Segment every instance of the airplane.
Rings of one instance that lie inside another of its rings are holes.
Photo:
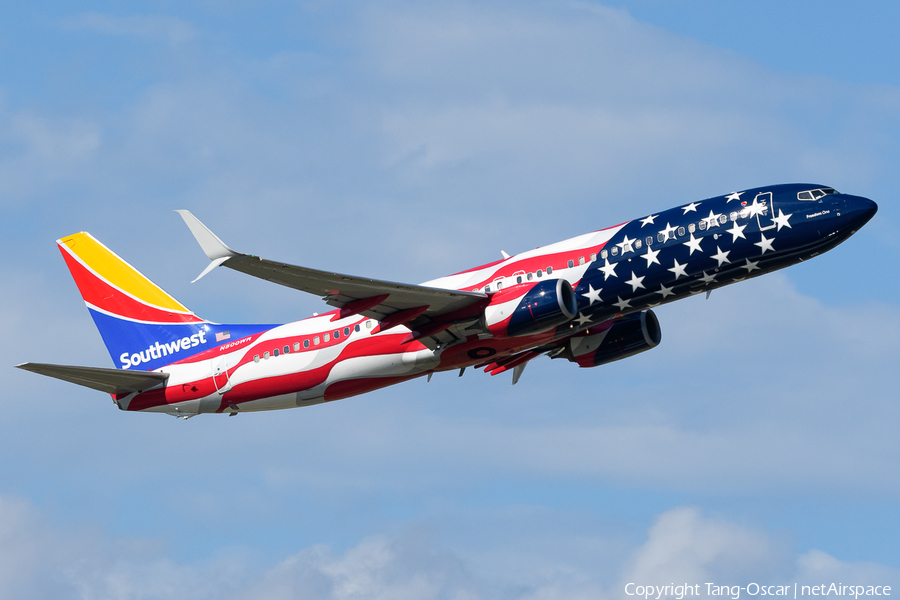
[[[528,362],[541,355],[567,360],[581,367],[596,367],[649,350],[661,342],[661,328],[652,308],[780,269],[814,257],[842,243],[873,217],[878,205],[866,198],[840,193],[833,188],[814,184],[782,184],[737,192],[683,205],[512,256],[455,274],[414,285],[328,272],[269,260],[232,250],[186,209],[178,211],[210,262],[194,282],[221,266],[321,297],[335,310],[282,325],[218,324],[196,315],[85,231],[62,238],[56,242],[116,367],[106,368],[24,363],[19,368],[105,392],[120,410],[171,414],[186,419],[199,414],[248,412],[308,406],[358,395],[437,372],[458,371],[460,376],[471,366],[494,375],[510,371],[515,386]]]

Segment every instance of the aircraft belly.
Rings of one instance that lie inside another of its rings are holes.
[[[323,401],[326,389],[330,386],[338,382],[356,379],[375,378],[406,377],[423,373],[436,367],[439,363],[439,358],[429,349],[391,354],[354,357],[341,361],[334,366],[324,382],[306,390],[302,390],[297,393],[298,405],[308,405],[316,400]]]

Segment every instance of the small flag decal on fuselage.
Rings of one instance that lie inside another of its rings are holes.
[[[230,331],[223,331],[225,332],[220,332],[216,333],[215,338],[216,338],[216,342],[221,342],[225,340],[230,339]]]

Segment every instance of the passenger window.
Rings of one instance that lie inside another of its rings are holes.
[[[740,212],[739,214],[741,218],[747,218],[749,215],[750,210],[747,208],[743,208]]]
[[[682,227],[679,227],[677,231],[679,237],[680,236],[684,236],[685,234],[685,229],[682,225]]]
[[[727,222],[727,218],[724,214],[719,216],[719,223],[723,225]]]
[[[652,236],[647,236],[646,239],[646,244],[649,246],[651,246],[653,242],[653,240]]]
[[[553,270],[553,268],[552,266],[548,266],[546,270],[547,274],[552,274]]]
[[[618,254],[618,247],[614,247],[611,249],[611,253],[613,256],[617,256]]]
[[[634,244],[635,249],[639,249],[642,247],[642,243],[639,239],[635,241]]]
[[[289,354],[290,352],[290,347],[287,345],[283,347],[283,354]]]
[[[522,283],[522,278],[521,276],[517,276],[517,280],[516,278],[517,283]]]
[[[349,327],[345,327],[343,331],[345,336],[346,337],[350,335],[350,331]]]
[[[268,360],[270,356],[270,354],[267,350],[263,355],[263,359]]]
[[[671,239],[669,240],[675,239],[676,235],[676,234],[674,229],[669,232],[668,239]]]
[[[356,324],[354,327],[355,331],[358,332],[359,332],[361,328],[359,324]]]
[[[308,348],[310,347],[310,343],[309,339],[305,339],[303,342],[303,346],[304,348]]]
[[[260,361],[260,357],[257,353],[257,355],[254,355],[253,360],[256,364],[257,363]]]
[[[543,271],[540,269],[538,269],[536,273],[537,277],[537,278],[541,278],[543,275]]]
[[[664,242],[666,238],[664,233],[663,232],[659,232],[657,238],[660,243],[662,243]]]
[[[326,343],[330,341],[330,335],[329,333],[325,333],[324,335],[323,333],[323,342],[327,342]]]
[[[596,253],[592,253],[591,252],[590,257],[591,262],[595,262],[597,257]]]
[[[731,212],[730,215],[730,220],[732,221],[736,221],[738,216],[737,212]]]
[[[279,348],[278,350],[277,348],[273,350],[273,357],[278,357],[279,355]]]
[[[315,345],[319,345],[320,343],[320,341],[319,336],[314,336],[313,340],[313,344]]]
[[[296,352],[300,350],[300,344],[301,343],[297,342],[293,344],[294,348],[295,353]]]
[[[498,290],[502,289],[503,285],[503,283],[501,282],[497,282],[497,288]]]
[[[579,265],[581,266],[585,264],[585,260],[583,256],[582,256],[580,257],[579,258]]]
[[[708,226],[706,221],[700,221],[698,226],[700,230],[706,230]]]
[[[608,256],[608,251],[605,249],[601,251],[600,255],[602,259],[606,259]]]
[[[567,262],[569,268],[573,268],[574,266],[574,262],[573,260],[569,260],[568,263]]]
[[[530,281],[533,277],[533,274],[529,272],[530,273],[527,273],[526,279]]]
[[[490,285],[486,285],[485,288],[485,293],[490,293],[491,291],[491,287]]]
[[[696,228],[696,226],[694,223],[690,223],[688,226],[688,232],[691,233],[695,232]]]
[[[333,332],[333,336],[335,340],[339,339],[340,337],[340,330],[336,330]]]
[[[372,322],[371,320],[367,320],[366,323],[366,327],[367,329],[371,329],[372,327]]]

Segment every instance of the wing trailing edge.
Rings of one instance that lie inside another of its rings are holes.
[[[464,313],[465,309],[484,302],[489,297],[482,293],[407,284],[318,270],[268,260],[234,251],[223,242],[192,214],[186,210],[177,210],[211,262],[198,278],[202,277],[218,266],[222,265],[255,277],[321,297],[331,306],[342,309],[339,319],[354,313],[379,320],[414,309],[419,311],[409,323],[414,328],[421,328],[436,320],[457,319],[456,315]]]

